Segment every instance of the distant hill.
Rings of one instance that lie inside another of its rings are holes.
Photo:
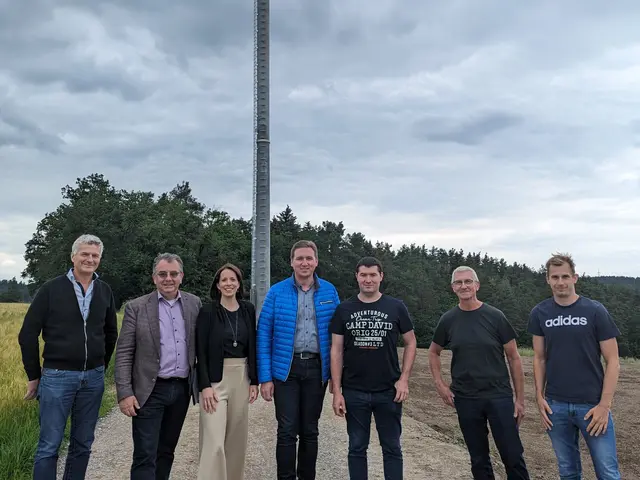
[[[640,277],[614,276],[596,276],[595,279],[600,282],[605,284],[616,285],[621,285],[628,286],[636,290],[640,290]]]

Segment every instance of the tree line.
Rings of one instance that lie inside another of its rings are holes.
[[[0,303],[25,303],[30,301],[31,299],[27,285],[14,277],[9,280],[0,280]]]
[[[62,188],[63,203],[54,211],[49,213],[38,223],[36,231],[26,245],[24,278],[30,279],[29,287],[32,294],[44,282],[69,268],[69,252],[73,240],[83,233],[93,233],[103,239],[105,250],[99,273],[112,286],[118,307],[127,300],[149,292],[152,287],[151,268],[154,257],[161,252],[179,253],[185,264],[184,289],[207,299],[214,271],[227,261],[237,264],[245,274],[245,285],[249,284],[251,253],[251,220],[231,218],[226,212],[208,208],[194,198],[188,181],[157,197],[151,192],[117,190],[101,174],[77,179],[76,185]],[[271,283],[291,275],[289,256],[291,244],[300,239],[311,239],[318,245],[319,259],[318,274],[332,282],[343,300],[357,293],[353,267],[362,256],[372,255],[381,260],[385,271],[382,291],[404,299],[414,319],[419,346],[427,348],[439,316],[458,302],[450,288],[450,276],[453,268],[465,264],[477,270],[481,284],[479,298],[503,310],[519,334],[519,345],[531,346],[531,338],[526,329],[529,312],[534,305],[550,295],[542,266],[535,268],[482,254],[411,244],[395,249],[388,243],[370,241],[361,233],[347,233],[342,222],[323,221],[321,225],[299,222],[290,207],[273,217],[271,224]],[[586,276],[579,279],[578,292],[601,302],[609,309],[621,330],[620,351],[621,356],[640,356],[640,291],[617,279],[608,283]]]

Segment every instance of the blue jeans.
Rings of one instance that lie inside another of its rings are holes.
[[[104,388],[104,365],[95,369],[86,371],[73,371],[44,368],[38,387],[40,434],[34,461],[33,480],[56,480],[58,452],[63,439],[67,420],[71,416],[70,440],[63,479],[68,480],[84,479],[89,459]]]
[[[508,480],[529,480],[529,475],[523,454],[524,450],[519,434],[517,425],[514,416],[514,403],[511,397],[481,399],[453,397],[460,427],[470,456],[472,476],[476,480],[491,480],[495,479],[491,462],[487,423],[491,428],[491,432],[506,472]]]
[[[615,435],[613,419],[610,412],[606,433],[596,437],[589,434],[586,429],[591,419],[584,420],[584,416],[596,405],[590,404],[576,404],[546,399],[553,413],[549,416],[553,426],[548,432],[558,463],[559,473],[561,480],[580,480],[582,476],[582,471],[579,447],[579,437],[581,433],[586,442],[591,455],[596,475],[599,480],[617,480],[621,478],[618,466]]]
[[[396,391],[392,389],[380,392],[367,392],[343,388],[342,392],[345,400],[347,430],[349,438],[348,464],[350,480],[368,480],[367,451],[370,439],[371,419],[373,413],[383,456],[384,480],[403,480],[403,459],[400,441],[402,428],[401,422],[402,412],[402,404],[394,402]]]

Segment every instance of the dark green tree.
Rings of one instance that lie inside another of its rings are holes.
[[[20,303],[25,301],[23,292],[19,283],[14,276],[12,279],[6,282],[6,289],[0,292],[0,303]]]

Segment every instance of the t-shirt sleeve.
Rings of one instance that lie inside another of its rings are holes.
[[[344,335],[345,327],[341,312],[343,308],[341,308],[343,304],[340,304],[336,309],[331,320],[330,325],[330,332],[333,334]]]
[[[413,322],[407,307],[406,307],[405,303],[401,301],[400,303],[399,312],[398,327],[401,334],[404,334],[414,329]]]
[[[506,344],[517,337],[517,333],[505,315],[501,312],[499,325],[498,330],[501,341],[503,345]]]
[[[530,313],[527,331],[533,335],[540,336],[544,336],[544,333],[540,325],[539,317],[538,313],[537,308],[534,307]]]
[[[595,319],[596,335],[598,341],[604,341],[619,336],[620,332],[608,310],[603,305],[598,303],[596,309]]]
[[[432,340],[436,344],[445,349],[448,345],[450,340],[448,332],[446,317],[443,314],[440,318],[436,326]]]

